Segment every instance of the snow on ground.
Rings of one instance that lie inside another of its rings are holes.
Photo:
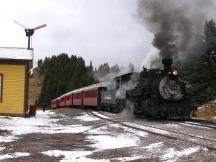
[[[0,147],[0,151],[4,150],[6,148],[4,147]]]
[[[157,152],[161,152],[161,147],[163,146],[163,142],[157,142],[159,143],[154,143],[146,146],[144,147],[139,148],[142,149],[148,150],[146,151],[150,153],[154,152],[154,154],[159,153]],[[121,157],[112,159],[112,160],[127,161],[134,161],[142,159],[145,159],[146,157],[145,153],[144,155],[140,154],[142,155],[134,155],[131,157]]]
[[[138,147],[143,150],[146,150],[147,153],[159,152],[161,161],[177,161],[180,157],[189,155],[198,151],[203,148],[195,147],[189,148],[179,151],[174,148],[169,148],[161,151],[162,146],[164,146],[164,143],[159,141],[159,142],[150,144],[146,146],[141,146],[141,137],[150,137],[149,133],[144,132],[125,127],[121,125],[108,122],[104,125],[98,127],[88,126],[84,126],[80,124],[74,125],[63,125],[57,124],[58,121],[63,119],[70,118],[71,120],[76,119],[83,121],[94,121],[99,119],[86,113],[83,113],[79,116],[71,118],[67,116],[58,116],[55,112],[49,111],[44,112],[40,111],[37,112],[36,118],[30,118],[10,117],[0,116],[0,128],[3,130],[7,130],[11,132],[11,135],[5,136],[0,136],[0,142],[9,142],[15,140],[17,140],[19,135],[34,133],[52,134],[57,133],[84,133],[89,141],[94,143],[88,146],[96,149],[92,151],[78,150],[71,150],[67,151],[59,150],[51,150],[40,152],[45,155],[56,157],[63,157],[62,162],[72,161],[76,161],[80,162],[85,161],[95,162],[100,161],[106,161],[108,159],[96,160],[86,157],[87,156],[98,151],[109,149],[115,149],[129,147]],[[16,152],[12,154],[0,154],[0,160],[8,159],[26,156],[30,156],[30,153],[20,152]],[[123,122],[126,124],[132,126],[138,127],[144,130],[150,131],[163,134],[169,134],[169,132],[148,127],[128,122]],[[129,157],[119,157],[108,160],[114,160],[127,161],[140,159],[144,159],[146,155],[136,155]],[[112,128],[121,128],[125,133],[112,133]],[[0,146],[0,151],[1,151],[7,148]],[[99,113],[96,115],[100,115]]]
[[[51,150],[47,151],[41,153],[52,157],[57,157],[64,156],[64,158],[59,161],[64,162],[86,162],[84,161],[93,162],[105,162],[110,160],[96,160],[88,158],[85,156],[92,154],[92,152],[90,151],[80,151],[82,150],[76,151],[70,151],[54,150]]]
[[[19,138],[12,135],[10,136],[0,136],[0,142],[11,142],[15,140],[19,139]]]
[[[118,124],[108,124],[110,125],[102,126],[102,127],[87,131],[86,133],[88,134],[92,134],[93,133],[98,135],[91,135],[87,137],[92,143],[92,141],[96,144],[90,145],[93,147],[99,150],[108,149],[112,149],[128,147],[138,146],[140,142],[140,140],[136,133],[137,132],[144,137],[146,137],[148,134],[144,132],[143,133],[142,135],[140,131],[136,131],[129,128],[123,127]],[[121,128],[128,130],[127,133],[121,134],[116,134],[114,135],[107,132],[109,131],[107,131],[110,127]]]
[[[101,126],[97,128],[91,129],[90,129],[83,134],[94,134],[105,135],[109,134],[112,135],[112,133],[110,133],[107,131],[108,127],[107,125],[105,126]]]
[[[75,117],[72,119],[76,119],[84,121],[94,121],[99,120],[99,119],[93,116],[91,116],[87,114],[84,113],[80,116]]]
[[[163,142],[157,142],[159,143],[154,143],[144,147],[144,149],[146,149],[150,151],[155,149],[159,149],[163,146]]]
[[[140,156],[127,157],[123,157],[111,159],[113,160],[122,161],[120,162],[129,161],[135,161],[141,159],[145,159],[145,156],[140,155]]]
[[[88,139],[93,142],[96,143],[90,146],[94,147],[99,150],[110,149],[122,148],[129,147],[138,146],[139,144],[139,138],[135,136],[133,136],[129,134],[124,134],[120,135],[111,136],[107,135],[93,136],[88,136]]]
[[[91,129],[91,127],[84,126],[80,125],[67,125],[65,126],[56,124],[56,122],[60,119],[52,119],[52,117],[56,117],[57,116],[54,112],[50,111],[43,112],[41,111],[37,111],[36,118],[30,118],[14,117],[0,116],[0,127],[2,130],[6,130],[10,131],[12,135],[6,136],[0,136],[0,142],[10,142],[19,139],[17,136],[20,135],[34,133],[50,134],[63,133],[80,133],[89,129]]]
[[[170,162],[174,162],[178,160],[178,158],[182,157],[183,156],[187,156],[200,150],[202,148],[198,147],[191,147],[193,148],[188,148],[181,151],[178,151],[173,148],[170,148],[164,152],[166,153],[160,157],[160,160],[163,161]]]
[[[11,159],[21,157],[29,156],[32,154],[28,153],[20,152],[16,152],[13,154],[0,154],[0,160]]]

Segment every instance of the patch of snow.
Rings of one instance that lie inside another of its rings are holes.
[[[191,148],[188,148],[181,151],[177,151],[173,148],[171,148],[165,151],[165,154],[160,157],[161,162],[162,161],[171,162],[177,161],[179,157],[183,156],[187,156],[200,150],[200,147],[195,147]]]
[[[32,155],[29,153],[20,152],[16,152],[13,154],[8,154],[0,155],[0,160],[9,159],[17,158],[20,157],[24,157]]]
[[[73,119],[76,119],[84,121],[95,121],[100,119],[93,116],[91,116],[87,114],[82,114],[84,115],[74,117]]]
[[[34,54],[33,55],[33,50],[30,50],[26,48],[22,48],[8,47],[0,47],[0,59],[13,59],[28,60],[33,60]]]
[[[0,147],[0,151],[4,150],[6,148],[4,147]]]
[[[140,125],[142,124],[136,124],[127,122],[123,122],[126,124],[130,126],[131,126],[144,130],[149,131],[154,133],[165,134],[170,134],[170,132],[163,130],[159,129],[146,126]]]
[[[206,107],[203,106],[199,106],[201,107],[196,107],[198,108],[196,109],[200,111]]]
[[[144,137],[148,137],[148,133],[142,131],[136,130],[136,131],[133,129],[129,130],[128,128],[127,132],[128,131],[137,135],[137,136]]]
[[[101,126],[101,127],[89,129],[89,130],[84,133],[87,134],[98,134],[102,135],[113,134],[106,131],[108,128],[108,126]]]
[[[57,157],[64,156],[64,158],[59,161],[64,162],[82,162],[86,161],[91,162],[108,161],[110,160],[96,160],[88,158],[85,156],[92,154],[92,152],[90,151],[70,151],[54,150],[50,150],[48,151],[42,152],[42,154],[47,155],[53,157]]]
[[[13,136],[0,136],[0,142],[11,142],[19,139],[19,138],[12,135]]]
[[[205,147],[201,149],[204,151],[207,152],[209,150]]]
[[[4,121],[0,120],[3,121],[0,123],[1,129],[5,129],[13,132],[12,133],[12,134],[19,135],[25,134],[32,133],[40,131],[42,131],[41,127],[46,127],[44,126],[50,125],[54,122],[59,121],[56,119],[50,119],[50,114],[54,114],[51,112],[46,112],[43,114],[39,111],[36,118],[24,118],[18,117],[4,118],[3,117]],[[41,128],[38,128],[39,127]]]
[[[107,135],[92,136],[88,136],[88,139],[94,142],[96,144],[90,145],[100,150],[107,149],[111,149],[120,148],[129,147],[138,146],[139,140],[139,138],[135,136],[133,136],[129,134],[124,134],[122,135],[111,136]]]
[[[13,134],[9,136],[0,136],[0,142],[9,142],[19,139],[15,136],[32,133],[36,133],[53,134],[60,133],[80,133],[88,130],[92,128],[92,127],[88,126],[90,127],[79,125],[70,125],[62,126],[55,123],[61,119],[51,119],[51,117],[56,117],[57,115],[52,111],[46,111],[44,112],[40,110],[37,113],[36,118],[31,118],[11,117],[0,117],[1,123],[0,121],[0,125],[1,129],[7,130],[11,132]]]
[[[44,115],[55,115],[57,114],[53,111],[47,110],[49,111],[44,111],[44,112],[41,110],[37,110],[36,116],[41,117],[41,114],[44,118]]]
[[[144,148],[149,150],[158,149],[162,147],[163,146],[163,142],[157,142],[159,143],[154,143],[144,147]]]
[[[112,160],[117,161],[125,162],[130,161],[135,161],[140,159],[144,159],[146,157],[144,156],[136,156],[132,157],[121,157],[112,159]]]

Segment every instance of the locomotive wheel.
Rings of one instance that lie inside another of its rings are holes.
[[[118,113],[122,112],[125,106],[121,104],[118,104],[117,106],[116,113]]]
[[[118,105],[113,107],[112,106],[111,111],[112,113],[116,113],[116,114],[121,112],[119,106]]]

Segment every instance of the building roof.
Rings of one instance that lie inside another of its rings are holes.
[[[0,59],[5,59],[20,60],[33,60],[34,54],[33,49],[22,48],[10,47],[0,47]]]

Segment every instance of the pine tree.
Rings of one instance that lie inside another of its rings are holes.
[[[205,23],[205,35],[206,47],[206,51],[208,55],[210,58],[211,59],[215,60],[216,58],[216,24],[213,20],[209,20],[211,21]]]
[[[83,58],[72,55],[71,57],[68,57],[68,55],[64,53],[61,54],[57,56],[53,56],[50,58],[45,58],[44,61],[40,61],[40,65],[41,66],[37,67],[40,75],[43,76],[43,84],[41,92],[41,95],[39,96],[38,105],[40,106],[44,105],[48,105],[50,101],[51,100],[62,95],[63,94],[74,89],[89,85],[95,83],[95,80],[92,71],[93,66],[92,68],[91,68],[85,65],[85,60],[84,62]]]
[[[188,52],[187,57],[187,61],[183,61],[177,64],[182,67],[181,68],[183,72],[183,76],[184,76],[186,80],[188,80],[191,82],[192,86],[189,91],[191,95],[194,102],[198,103],[202,103],[208,101],[215,100],[216,98],[216,64],[213,57],[212,56],[212,51],[216,51],[216,26],[215,21],[211,20],[205,23],[205,29],[204,34],[199,36],[195,41],[194,45]]]

